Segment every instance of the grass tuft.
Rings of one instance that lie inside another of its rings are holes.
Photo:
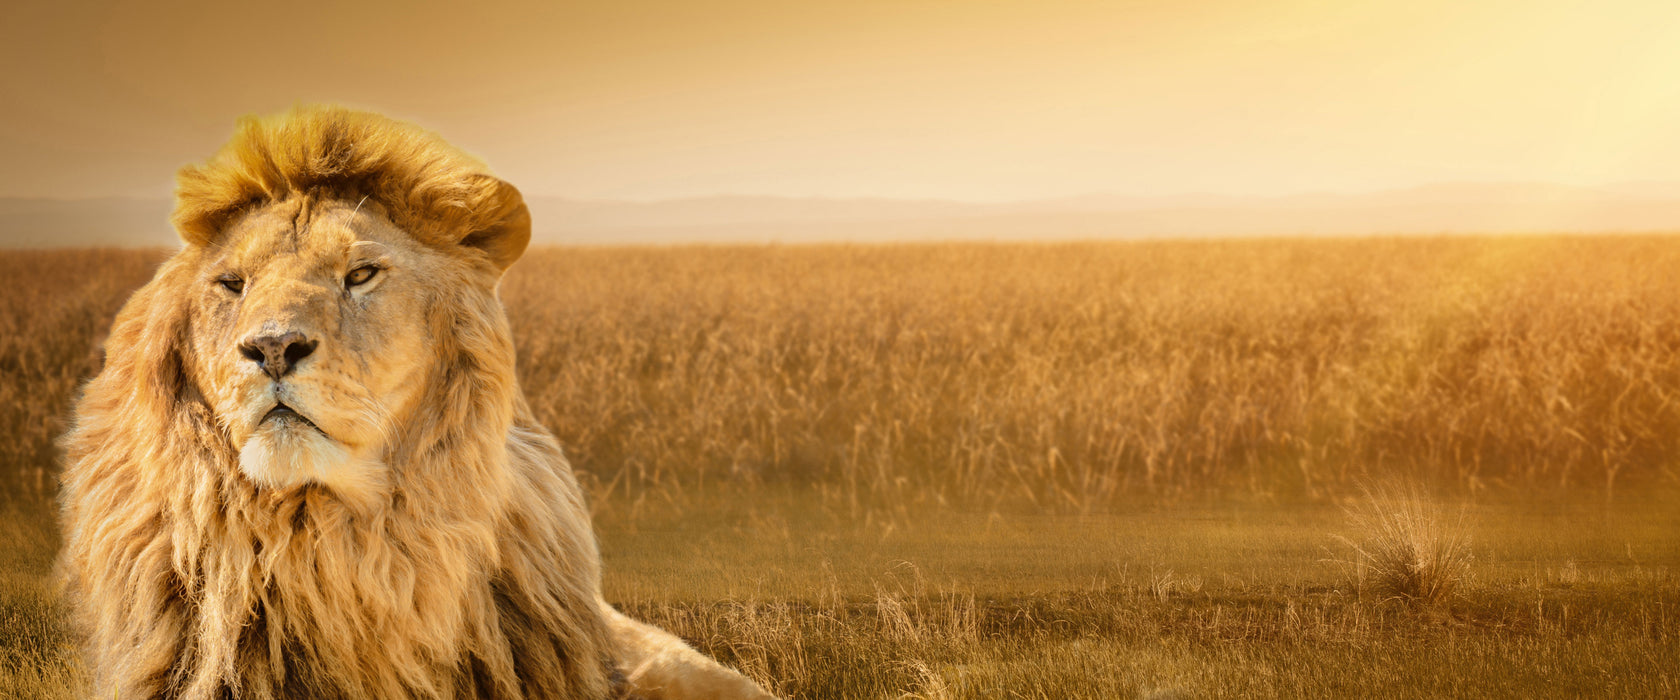
[[[1368,588],[1383,598],[1433,608],[1447,602],[1467,578],[1473,558],[1467,506],[1451,507],[1430,498],[1420,486],[1363,486],[1364,498],[1347,507],[1348,516],[1362,536],[1358,539],[1338,537],[1353,548],[1359,568],[1361,588]]]

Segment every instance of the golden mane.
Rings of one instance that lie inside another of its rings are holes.
[[[463,235],[492,228],[509,214],[494,202],[501,193],[485,165],[422,128],[372,113],[331,106],[304,106],[274,117],[242,117],[232,138],[206,164],[184,167],[177,175],[176,206],[171,219],[184,240],[193,246],[210,244],[236,215],[262,202],[279,202],[292,195],[308,193],[355,201],[364,196],[383,207],[394,224],[429,244],[440,245],[458,243]]]
[[[554,441],[537,427],[511,381],[511,347],[505,347],[505,327],[471,306],[443,313],[466,332],[445,342],[462,360],[427,391],[444,409],[405,446],[414,462],[400,500],[367,513],[314,486],[262,490],[238,475],[235,452],[198,393],[183,353],[178,281],[192,268],[176,259],[121,312],[108,343],[108,364],[77,402],[75,427],[62,441],[68,460],[62,491],[66,544],[60,567],[90,647],[95,697],[263,698],[280,697],[609,697],[612,658],[598,606],[598,557],[578,490]],[[492,340],[491,347],[470,347],[476,329]]]

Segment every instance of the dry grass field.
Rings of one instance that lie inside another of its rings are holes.
[[[532,250],[503,283],[528,398],[567,447],[591,494],[606,560],[608,598],[679,633],[791,698],[1672,697],[1680,693],[1680,239],[1658,237],[1517,237],[832,247]],[[0,697],[71,697],[78,674],[51,586],[53,446],[76,384],[97,366],[96,342],[126,292],[147,279],[160,253],[65,251],[0,254],[0,494]]]

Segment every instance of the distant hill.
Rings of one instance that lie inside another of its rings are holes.
[[[0,198],[0,247],[44,248],[49,247],[147,247],[176,245],[178,240],[168,220],[172,205],[168,199],[104,198],[68,200],[22,198]]]
[[[643,202],[531,197],[535,244],[635,244],[962,240],[1043,240],[1177,237],[1370,235],[1562,232],[1567,233],[1680,231],[1680,184],[1642,183],[1606,188],[1516,183],[1508,184],[1442,184],[1411,189],[1356,194],[1324,193],[1269,197],[1188,194],[1163,197],[1096,195],[1011,203],[989,204],[933,200],[844,199],[731,196]],[[62,200],[0,198],[0,247],[26,247],[174,245],[166,200],[126,199]]]
[[[1610,188],[1584,188],[1545,184],[1445,184],[1402,190],[1352,194],[1327,193],[1269,197],[1188,194],[1160,197],[1097,195],[1001,204],[982,204],[939,201],[805,199],[727,197],[643,203],[534,198],[531,202],[538,240],[557,243],[790,242],[827,241],[1109,239],[1164,237],[1285,236],[1570,232],[1576,233],[1680,231],[1680,184],[1653,183]]]

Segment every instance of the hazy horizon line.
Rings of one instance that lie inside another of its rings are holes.
[[[1139,200],[1209,198],[1264,200],[1319,196],[1355,196],[1411,192],[1445,188],[1475,188],[1520,187],[1566,189],[1612,193],[1629,189],[1672,189],[1667,196],[1680,199],[1680,180],[1629,180],[1599,183],[1586,183],[1539,179],[1486,180],[1462,179],[1429,181],[1410,185],[1374,188],[1320,188],[1278,192],[1219,190],[1189,190],[1151,193],[1121,190],[1088,190],[1053,195],[984,199],[955,196],[899,196],[888,194],[798,194],[767,192],[728,191],[661,197],[597,197],[524,191],[526,199],[562,200],[579,203],[648,204],[675,202],[738,199],[763,199],[840,202],[853,201],[880,201],[974,205],[1012,205],[1098,198],[1135,199]],[[63,202],[111,200],[150,201],[174,199],[173,192],[148,195],[128,193],[76,196],[0,193],[0,199]]]

